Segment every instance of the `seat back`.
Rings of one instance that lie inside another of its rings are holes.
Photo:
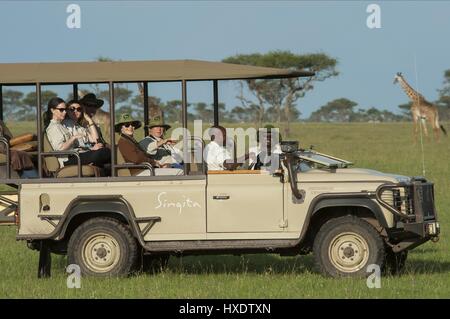
[[[126,163],[122,154],[117,144],[115,147],[116,157],[116,161],[118,165]],[[117,170],[117,176],[121,177],[132,176],[132,175],[129,169],[127,168],[121,168]]]
[[[48,172],[52,173],[56,173],[60,168],[60,165],[57,157],[55,156],[45,156],[44,159],[44,163]],[[43,148],[44,152],[50,152],[54,151],[49,141],[48,137],[46,133],[44,133],[43,136]]]
[[[198,137],[193,136],[191,138],[189,147],[190,163],[186,163],[188,169],[189,175],[202,175],[205,173],[203,172],[204,164],[203,157],[204,143],[202,139]]]
[[[6,163],[6,155],[1,153],[0,154],[0,165],[5,165]]]

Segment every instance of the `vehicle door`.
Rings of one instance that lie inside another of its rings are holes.
[[[207,189],[206,193],[207,211],[207,233],[233,232],[249,232],[253,233],[262,232],[276,232],[283,231],[284,227],[283,201],[283,185],[279,176],[275,176],[265,171],[257,171],[253,170],[238,171],[209,171],[207,178]]]

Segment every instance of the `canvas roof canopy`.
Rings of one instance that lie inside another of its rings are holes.
[[[10,64],[0,63],[0,84],[24,84],[45,83],[82,83],[117,82],[160,81],[201,80],[218,80],[297,77],[315,75],[311,72],[253,66],[194,60],[164,60],[162,61],[124,61],[102,62],[74,62],[52,63],[14,63]]]

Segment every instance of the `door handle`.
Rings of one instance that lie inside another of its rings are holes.
[[[215,200],[227,200],[231,197],[228,195],[214,195],[213,198]]]

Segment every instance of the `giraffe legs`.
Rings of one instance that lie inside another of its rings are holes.
[[[427,121],[429,122],[433,131],[435,140],[438,142],[440,141],[440,128],[435,116],[426,117],[422,117],[419,115],[413,114],[414,128],[414,142],[417,143],[417,136],[419,132],[419,128],[421,131],[423,128],[423,132],[428,141],[429,140],[431,139],[428,133]]]
[[[427,139],[429,139],[428,130],[426,120],[425,118],[420,118],[421,128],[422,126],[424,131],[424,135],[425,135]]]
[[[434,132],[434,136],[436,141],[439,142],[440,140],[440,130],[439,123],[436,116],[431,116],[429,120]]]

